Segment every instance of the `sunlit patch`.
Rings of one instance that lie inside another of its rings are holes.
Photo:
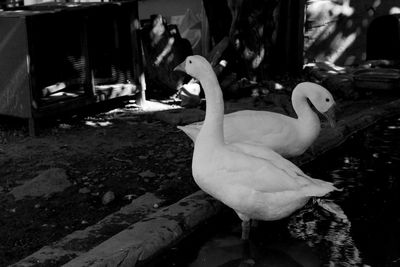
[[[274,85],[274,89],[276,90],[280,90],[284,89],[284,86],[283,85],[279,83],[275,83]]]
[[[341,33],[336,36],[332,43],[332,47],[337,49],[336,50],[331,56],[330,54],[328,61],[335,62],[347,49],[352,44],[353,44],[356,39],[357,35],[357,32],[355,32],[347,36],[343,36]]]
[[[376,9],[377,8],[381,5],[381,0],[375,0],[372,6],[372,7]]]
[[[147,101],[141,106],[141,110],[145,112],[159,111],[175,109],[179,109],[183,108],[177,105],[172,105],[168,104],[168,100],[159,102],[151,101]]]
[[[60,125],[59,123],[59,128],[62,129],[66,129],[67,130],[72,128],[72,126],[70,124],[62,123]]]
[[[400,126],[392,125],[390,126],[387,127],[387,128],[392,130],[399,129],[400,129]]]
[[[341,14],[346,15],[344,16],[349,16],[353,15],[354,11],[354,8],[350,7],[350,0],[344,0],[343,3],[343,5],[341,7]]]
[[[389,10],[389,14],[396,14],[400,13],[400,7],[393,7]]]
[[[116,108],[103,113],[100,120],[96,118],[92,117],[87,118],[85,124],[89,126],[96,127],[104,127],[111,126],[113,120],[120,120],[129,121],[140,120],[141,115],[151,114],[159,111],[178,110],[183,108],[172,99],[167,99],[159,102],[146,100],[141,102],[139,105],[135,100],[131,100],[127,103],[121,108]]]
[[[219,63],[219,65],[223,66],[221,67],[226,67],[228,62],[225,60],[221,60]]]
[[[113,125],[113,123],[109,121],[95,121],[87,120],[89,121],[85,121],[85,125],[93,127],[105,127]]]
[[[137,19],[136,18],[133,22],[134,28],[136,29],[140,29],[140,21]]]
[[[321,12],[331,13],[335,17],[339,15],[349,16],[353,15],[354,11],[354,8],[350,6],[350,0],[344,0],[341,4],[337,2],[325,1],[317,1],[313,2],[313,5],[308,6],[308,11],[313,14],[321,14]]]

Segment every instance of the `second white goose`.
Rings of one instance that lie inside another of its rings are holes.
[[[244,142],[271,149],[285,157],[294,157],[302,154],[309,148],[319,135],[320,131],[320,121],[318,116],[312,109],[307,100],[309,99],[315,109],[325,116],[334,127],[334,110],[335,102],[333,97],[328,90],[317,84],[309,82],[302,82],[295,87],[292,94],[292,102],[293,108],[297,115],[297,119],[279,113],[267,111],[243,110],[224,115],[224,134],[226,143]],[[177,126],[183,131],[194,141],[195,141],[203,122],[198,122],[184,126]]]

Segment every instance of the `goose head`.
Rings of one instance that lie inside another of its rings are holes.
[[[224,106],[223,95],[216,75],[210,63],[204,57],[197,55],[189,56],[179,65],[173,70],[178,71],[183,71],[199,81],[204,91],[207,106],[204,123],[201,129],[195,144],[201,143],[214,144],[223,144],[224,142],[223,130]],[[201,138],[202,135],[205,138]]]
[[[336,104],[332,95],[328,90],[321,86],[317,84],[309,82],[304,82],[299,85],[305,88],[307,96],[310,101],[318,112],[320,112],[328,121],[333,128],[336,123],[335,112],[335,108]]]
[[[204,57],[197,55],[192,55],[194,56],[189,56],[180,64],[174,68],[174,71],[182,71],[193,77],[200,81],[206,79],[211,76],[215,75],[211,65]]]

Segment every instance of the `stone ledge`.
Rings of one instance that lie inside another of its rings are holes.
[[[59,266],[85,253],[103,241],[125,229],[151,212],[155,211],[154,204],[158,205],[163,201],[151,193],[147,193],[134,200],[129,204],[123,207],[118,211],[106,217],[95,224],[86,228],[86,229],[76,231],[66,236],[60,240],[52,244],[45,246],[31,255],[10,266],[15,267]],[[135,217],[131,215],[135,213]]]
[[[103,267],[116,266],[122,267],[124,266],[131,267],[149,260],[163,250],[171,246],[188,234],[198,225],[216,215],[224,207],[221,203],[203,192],[199,191],[170,206],[153,213],[107,240],[83,255],[74,259],[63,266],[68,267],[74,267],[78,266],[82,267],[89,266]]]

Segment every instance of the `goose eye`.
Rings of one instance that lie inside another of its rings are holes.
[[[328,98],[325,99],[327,103],[328,102],[331,100]]]
[[[189,61],[190,65],[192,62],[190,59]]]

